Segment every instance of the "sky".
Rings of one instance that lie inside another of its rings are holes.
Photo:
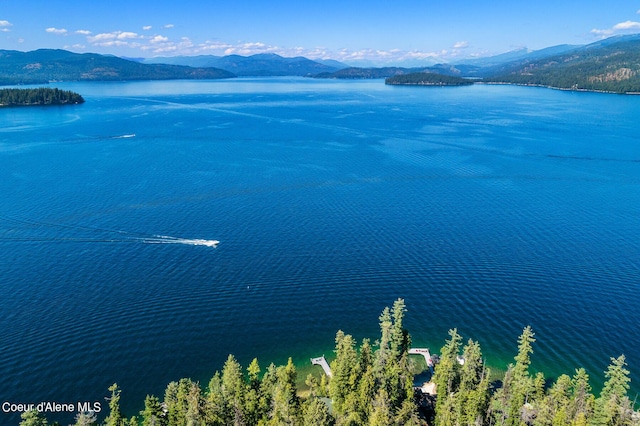
[[[27,51],[43,48],[64,49],[80,53],[90,52],[132,57],[274,53],[289,57],[304,56],[313,59],[335,59],[349,64],[398,65],[450,62],[469,58],[490,56],[525,47],[534,50],[561,44],[586,44],[614,35],[640,32],[640,1],[618,0],[539,0],[533,1],[505,0],[373,0],[365,1],[335,0],[226,0],[176,0],[0,0],[0,49]]]

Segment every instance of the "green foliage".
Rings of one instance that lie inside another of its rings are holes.
[[[97,421],[97,417],[95,413],[78,413],[75,418],[76,421],[73,426],[96,426],[98,425]]]
[[[147,395],[145,399],[145,409],[139,413],[142,417],[142,426],[167,426],[167,417],[163,411],[162,406],[158,398],[154,396]]]
[[[611,363],[605,373],[606,380],[599,398],[595,402],[594,415],[591,424],[608,426],[619,425],[633,425],[633,414],[632,405],[627,396],[630,381],[629,372],[626,368],[626,360],[624,354],[617,358],[611,358]]]
[[[109,399],[109,408],[110,412],[104,423],[105,426],[126,426],[126,421],[121,412],[119,404],[121,391],[118,386],[118,385],[114,383],[107,389],[111,392],[111,396]]]
[[[332,426],[335,422],[334,418],[331,415],[327,403],[320,398],[312,396],[305,401],[302,406],[302,426]]]
[[[380,338],[374,346],[365,338],[358,348],[353,337],[339,330],[336,336],[335,358],[331,365],[334,375],[329,379],[322,375],[320,380],[312,374],[307,377],[309,395],[303,398],[296,387],[297,371],[291,357],[284,366],[269,365],[260,379],[261,368],[255,358],[245,370],[231,354],[220,372],[215,373],[204,393],[198,383],[186,378],[167,384],[163,400],[147,395],[139,422],[134,418],[126,421],[120,409],[120,388],[115,384],[110,387],[109,413],[101,426],[198,426],[247,425],[270,426],[290,425],[321,426],[345,425],[415,426],[427,424],[425,418],[433,417],[417,406],[421,398],[414,399],[412,367],[408,355],[411,339],[403,324],[406,308],[403,299],[398,299],[391,308],[385,308],[380,315]],[[547,388],[543,373],[533,375],[529,372],[535,339],[531,327],[525,327],[518,341],[518,352],[497,389],[489,382],[490,372],[484,364],[479,343],[470,339],[462,348],[463,339],[455,329],[450,330],[433,377],[436,387],[435,413],[430,426],[480,426],[487,425],[544,426],[640,426],[640,413],[635,412],[627,395],[630,380],[624,355],[613,359],[605,374],[606,381],[598,399],[592,394],[588,375],[584,369],[577,369],[572,377],[561,375]],[[20,426],[47,426],[47,421],[42,414],[32,411],[23,414]],[[79,414],[74,426],[96,426],[95,414]]]
[[[32,89],[0,89],[0,106],[20,106],[43,105],[52,105],[79,104],[85,102],[81,95],[71,91],[66,91],[55,88],[36,88]]]
[[[25,412],[21,416],[22,421],[18,424],[21,426],[45,426],[49,425],[44,415],[36,410],[30,410]]]
[[[565,89],[602,91],[619,93],[640,92],[640,40],[628,40],[601,46],[595,46],[539,60],[523,63],[519,63],[512,67],[500,70],[493,75],[483,80],[487,82],[495,82],[528,85],[544,86]]]

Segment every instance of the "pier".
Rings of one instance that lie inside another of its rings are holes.
[[[416,355],[420,355],[424,356],[427,366],[429,366],[432,371],[434,366],[431,356],[430,352],[428,348],[412,348],[407,352],[410,354]]]
[[[325,373],[328,377],[332,377],[332,373],[330,367],[325,358],[324,355],[322,357],[314,358],[311,359],[311,363],[315,365],[320,365],[323,369]]]

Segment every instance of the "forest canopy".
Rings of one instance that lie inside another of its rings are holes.
[[[77,104],[86,102],[80,94],[70,91],[66,91],[55,88],[39,88],[17,89],[13,88],[11,89],[0,89],[0,106],[21,106],[44,105],[54,105]]]
[[[385,308],[379,318],[380,334],[374,343],[365,338],[359,345],[351,335],[338,330],[335,340],[335,350],[330,364],[331,374],[308,374],[303,392],[298,388],[297,370],[290,357],[287,365],[277,366],[271,363],[264,371],[256,358],[244,369],[233,355],[229,355],[221,371],[215,373],[205,388],[193,380],[185,378],[169,383],[162,398],[148,395],[138,416],[127,418],[120,408],[121,390],[116,383],[109,388],[108,414],[101,424],[94,413],[77,413],[75,426],[109,426],[300,425],[309,426],[342,425],[399,426],[403,425],[458,426],[500,425],[505,426],[640,426],[640,414],[628,396],[630,377],[624,355],[612,359],[606,372],[604,385],[598,396],[592,392],[587,372],[579,367],[572,375],[562,374],[553,381],[540,372],[534,374],[530,368],[535,336],[531,327],[525,327],[518,340],[517,353],[504,375],[494,376],[485,364],[479,343],[470,339],[465,344],[456,329],[452,329],[438,356],[431,356],[436,366],[429,383],[435,392],[415,384],[415,359],[410,357],[411,337],[404,327],[405,303],[399,298],[391,308]],[[21,426],[48,426],[46,417],[35,410],[22,414]]]

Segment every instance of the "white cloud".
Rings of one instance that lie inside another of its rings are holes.
[[[630,21],[629,20],[624,22],[614,25],[613,29],[616,30],[631,30],[640,29],[640,22]]]
[[[76,34],[85,35],[91,35],[92,33],[91,31],[87,30],[76,30],[75,32]]]
[[[0,32],[9,32],[12,31],[7,28],[1,27],[0,27]]]
[[[469,42],[467,41],[458,41],[460,42],[456,42],[453,46],[453,49],[464,49],[469,47]]]
[[[67,30],[63,28],[59,29],[54,27],[50,27],[45,30],[46,32],[61,35],[63,35],[67,33]]]
[[[156,35],[149,40],[151,42],[149,43],[155,44],[159,43],[168,42],[169,41],[168,37],[165,37],[160,35]]]
[[[0,20],[0,27],[9,27],[13,25],[9,21],[5,20]]]
[[[94,46],[109,47],[122,47],[124,46],[134,48],[142,46],[142,44],[138,42],[132,42],[129,40],[135,40],[143,38],[136,33],[132,32],[115,31],[110,33],[102,33],[94,35],[87,35],[87,41]]]
[[[164,28],[167,29],[174,28],[174,24],[168,24],[164,25]]]
[[[146,25],[148,26],[143,26],[142,29],[146,31],[148,31],[152,29],[152,26],[150,25]]]
[[[600,38],[605,38],[611,36],[615,34],[626,33],[632,33],[640,31],[640,22],[627,20],[629,21],[621,22],[608,29],[591,29],[590,33]]]
[[[115,39],[117,37],[117,33],[102,33],[92,36],[88,36],[87,39],[89,42],[93,44]]]
[[[192,41],[187,37],[183,37],[177,42],[169,40],[167,37],[159,36],[155,36],[149,40],[150,44],[140,46],[140,49],[144,51],[151,51],[157,54],[177,53],[180,54],[192,54],[198,52],[198,49],[193,49],[194,45]]]
[[[117,38],[121,40],[128,39],[136,39],[141,37],[136,33],[132,32],[118,32],[117,37]]]

